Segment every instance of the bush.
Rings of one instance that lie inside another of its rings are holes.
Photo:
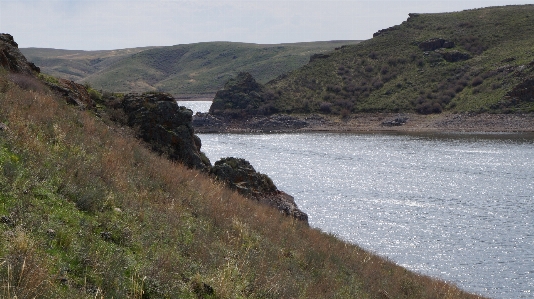
[[[483,82],[483,78],[479,76],[478,76],[474,78],[471,83],[471,86],[475,87],[481,85]]]
[[[332,104],[327,102],[322,102],[319,107],[321,112],[326,113],[331,113],[331,108]]]
[[[21,74],[15,73],[10,73],[9,75],[9,79],[18,86],[22,89],[28,91],[41,92],[45,92],[46,88],[38,79],[30,75]]]

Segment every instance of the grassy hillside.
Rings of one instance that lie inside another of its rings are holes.
[[[124,58],[139,52],[154,48],[155,47],[147,47],[143,48],[135,48],[106,51],[108,50],[98,51],[66,50],[59,49],[39,48],[24,48],[20,50],[28,60],[32,61],[41,68],[42,72],[57,77],[63,78],[74,81],[78,81],[88,76],[106,68]]]
[[[342,48],[328,57],[317,59],[303,67],[267,85],[271,91],[266,100],[273,111],[302,113],[319,112],[346,115],[356,112],[387,112],[414,111],[425,114],[447,111],[460,112],[534,112],[534,5],[487,8],[450,13],[428,14],[412,14],[408,20],[397,26],[378,32],[375,37],[359,44]]]
[[[72,51],[48,49],[21,49],[27,58],[42,68],[43,72],[56,76],[66,78],[81,83],[90,83],[94,88],[117,92],[135,92],[158,91],[168,92],[176,95],[199,94],[213,94],[222,87],[227,80],[241,71],[251,72],[260,82],[264,83],[307,63],[312,54],[330,51],[343,45],[357,43],[357,41],[331,41],[327,42],[297,43],[293,44],[265,45],[223,42],[211,42],[146,49],[142,48],[111,51]]]
[[[415,274],[329,235],[312,228],[226,189],[201,173],[170,161],[146,149],[127,128],[119,128],[102,113],[78,109],[65,103],[32,77],[22,77],[0,72],[0,224],[0,298],[477,298],[442,282]]]

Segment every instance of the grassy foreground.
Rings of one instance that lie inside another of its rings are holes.
[[[37,81],[29,79],[21,88],[10,81],[7,72],[0,75],[0,122],[4,124],[0,132],[0,264],[0,298],[478,298],[443,282],[412,273],[390,262],[327,234],[280,215],[276,210],[256,204],[217,184],[201,173],[172,162],[149,151],[124,128],[120,128],[89,111],[79,111],[53,95]]]

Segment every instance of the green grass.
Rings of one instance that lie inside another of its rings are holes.
[[[280,112],[297,113],[319,112],[341,114],[343,110],[351,112],[395,112],[404,111],[424,113],[434,113],[443,111],[460,112],[533,112],[534,102],[530,97],[515,102],[504,96],[526,78],[533,78],[534,71],[534,5],[485,8],[452,13],[424,14],[415,16],[391,30],[364,42],[335,51],[329,58],[317,60],[266,86],[280,95],[273,103]],[[458,52],[470,55],[470,59],[450,63],[434,51],[423,51],[417,45],[432,38],[441,38],[456,43],[454,48],[440,50],[444,52]],[[325,103],[329,103],[329,110],[322,109]]]
[[[135,92],[158,91],[171,93],[177,95],[213,94],[224,85],[226,81],[242,71],[251,72],[260,82],[264,83],[307,63],[312,54],[327,52],[346,44],[354,44],[358,41],[332,41],[330,42],[320,42],[268,45],[222,42],[209,42],[166,47],[127,49],[115,51],[73,51],[49,49],[21,49],[28,59],[41,67],[42,71],[51,75],[62,77],[82,83],[89,83],[97,89],[115,92]]]
[[[91,111],[80,111],[46,90],[25,90],[10,81],[8,74],[0,73],[0,119],[9,129],[0,132],[0,281],[0,298],[385,298],[432,298],[477,298],[443,282],[416,274],[341,240],[282,215],[276,210],[249,200],[225,188],[204,174],[172,162],[150,151],[134,138],[132,132],[105,120],[105,114],[96,115]]]

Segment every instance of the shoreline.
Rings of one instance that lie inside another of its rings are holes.
[[[193,118],[193,125],[196,133],[277,133],[300,132],[389,132],[424,133],[461,133],[465,132],[480,133],[534,133],[534,114],[475,114],[463,113],[457,114],[447,113],[428,115],[423,115],[412,113],[358,113],[345,118],[334,116],[314,114],[310,115],[289,115],[279,114],[268,116],[254,116],[241,119],[230,119],[201,113],[197,113]]]

